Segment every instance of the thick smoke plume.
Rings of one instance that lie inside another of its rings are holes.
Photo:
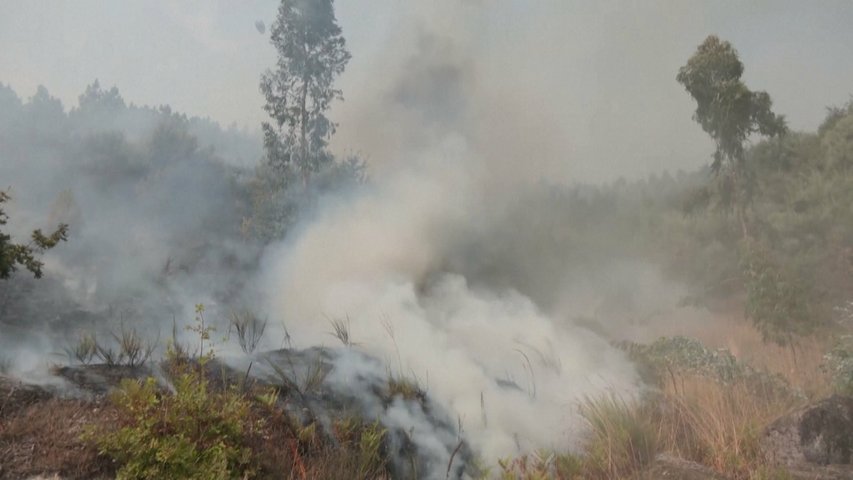
[[[480,235],[492,215],[512,202],[512,194],[502,199],[483,195],[482,176],[464,151],[455,157],[407,168],[383,180],[382,185],[360,195],[331,202],[316,219],[304,226],[294,241],[269,252],[263,263],[268,266],[264,283],[270,302],[269,311],[284,323],[298,346],[333,343],[331,320],[345,321],[355,347],[385,360],[388,376],[408,378],[424,386],[431,397],[459,418],[466,438],[487,460],[540,448],[568,448],[580,439],[581,426],[575,404],[585,396],[616,392],[629,397],[634,391],[636,377],[626,359],[602,337],[566,321],[557,322],[528,297],[511,288],[487,288],[488,283],[466,278],[464,271],[447,270],[448,260],[470,245],[503,241]]]

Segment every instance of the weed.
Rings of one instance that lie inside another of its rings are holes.
[[[122,325],[118,333],[112,332],[111,335],[118,345],[119,349],[118,358],[118,363],[133,367],[140,366],[148,360],[156,348],[158,341],[149,342],[143,339],[140,333],[134,328],[126,328]]]
[[[285,388],[297,392],[300,396],[304,396],[320,387],[324,381],[327,375],[329,370],[319,355],[306,365],[304,373],[301,377],[297,374],[297,369],[289,352],[286,352],[287,366],[285,367],[277,363],[267,359],[266,363],[272,368],[280,382]]]
[[[598,478],[625,478],[638,471],[651,462],[658,451],[659,442],[657,429],[643,405],[627,401],[615,395],[609,395],[595,398],[589,397],[580,404],[580,413],[589,427],[589,436],[585,445],[584,465],[591,477]]]
[[[70,347],[66,347],[65,352],[70,361],[75,361],[80,364],[87,365],[98,355],[98,344],[94,335],[90,334],[82,334],[78,339],[76,343]]]
[[[426,393],[416,378],[412,377],[406,377],[395,375],[389,375],[387,383],[388,393],[388,398],[391,399],[395,397],[399,397],[405,400],[413,400],[423,403],[426,399]]]
[[[251,310],[246,309],[242,310],[236,310],[231,312],[230,317],[231,326],[236,330],[238,343],[244,353],[251,355],[256,349],[264,334],[267,324],[267,319],[262,320]]]
[[[339,340],[346,347],[350,347],[354,345],[352,342],[350,335],[350,320],[347,315],[346,321],[339,319],[329,319],[329,321],[332,326],[333,330],[330,334]]]
[[[205,308],[203,304],[195,304],[195,324],[186,327],[187,330],[196,333],[199,339],[199,348],[196,355],[201,366],[207,363],[214,355],[214,351],[211,344],[209,351],[205,351],[205,342],[210,341],[211,335],[215,330],[214,326],[206,325],[204,316]]]

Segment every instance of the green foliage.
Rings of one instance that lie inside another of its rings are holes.
[[[46,235],[39,229],[32,232],[30,244],[20,244],[12,243],[11,236],[0,231],[0,279],[7,279],[16,270],[19,264],[28,270],[37,278],[41,278],[43,263],[36,258],[37,254],[54,247],[61,241],[66,241],[68,236],[68,226],[61,223],[55,232]],[[2,204],[8,201],[10,197],[8,193],[0,190],[0,226],[7,225],[8,217],[2,208]]]
[[[378,478],[386,471],[386,460],[383,454],[383,448],[388,431],[379,422],[367,423],[357,417],[348,417],[336,421],[334,427],[337,439],[347,448],[354,452],[354,468],[352,472],[352,478],[363,479]]]
[[[835,343],[831,351],[824,356],[824,369],[829,373],[834,387],[837,392],[847,395],[853,395],[853,335],[842,335]]]
[[[747,241],[743,249],[741,264],[747,294],[746,313],[756,327],[766,339],[781,345],[792,345],[797,337],[809,334],[818,326],[813,314],[812,295],[811,288],[802,275],[776,263],[765,248],[755,242]]]
[[[198,363],[184,362],[175,357],[170,370],[173,375],[171,392],[161,390],[155,379],[149,377],[146,381],[124,380],[110,398],[120,413],[120,428],[88,432],[90,437],[98,446],[101,453],[110,457],[119,464],[118,479],[186,478],[191,479],[231,479],[246,478],[254,475],[252,451],[248,446],[249,434],[253,427],[251,417],[251,402],[236,389],[225,387],[217,389],[209,383],[205,366],[213,357],[213,350],[205,351],[205,341],[210,339],[211,327],[204,324],[204,305],[198,304],[196,308],[196,325],[187,328],[199,336],[200,341]],[[120,341],[122,352],[135,351],[131,346],[142,343],[132,341],[139,336],[123,334],[128,340]]]
[[[199,339],[199,348],[197,352],[197,356],[200,364],[203,366],[214,357],[213,346],[208,344],[209,350],[205,352],[205,341],[210,342],[211,333],[215,331],[215,327],[205,324],[204,312],[205,308],[203,304],[195,304],[195,323],[186,327],[187,330],[196,333]]]
[[[679,383],[676,377],[683,375],[697,375],[728,385],[736,383],[743,384],[755,391],[761,391],[766,396],[772,395],[780,398],[799,397],[800,393],[793,390],[783,377],[759,370],[741,362],[726,349],[709,349],[696,339],[680,336],[662,337],[650,344],[644,345],[631,342],[622,342],[618,346],[626,351],[629,357],[637,366],[640,374],[647,382],[661,386],[669,380],[676,389]]]
[[[337,162],[327,146],[338,125],[325,116],[333,101],[342,99],[342,92],[334,87],[334,81],[344,70],[351,56],[346,49],[345,40],[335,18],[333,0],[281,0],[277,17],[271,29],[271,41],[279,57],[275,70],[268,70],[261,77],[260,89],[266,100],[265,109],[272,121],[262,123],[266,161],[257,168],[250,189],[252,212],[243,222],[241,229],[245,235],[265,241],[282,238],[286,232],[298,219],[299,213],[314,208],[319,194],[330,191],[340,192],[363,182],[365,177],[365,163],[355,156]]]
[[[751,92],[740,79],[745,69],[736,51],[730,43],[711,35],[698,47],[696,52],[678,72],[677,79],[698,103],[694,118],[715,141],[717,147],[712,168],[716,173],[728,164],[742,163],[744,156],[744,143],[751,134],[758,133],[767,136],[779,135],[786,131],[784,117],[774,114],[771,110],[772,103],[767,92]]]
[[[333,0],[282,0],[274,23],[271,29],[271,41],[278,54],[276,71],[268,71],[262,76],[260,88],[266,100],[265,109],[274,123],[263,122],[264,140],[268,163],[279,170],[296,169],[306,185],[310,175],[331,161],[331,156],[326,150],[327,144],[336,127],[325,115],[333,100],[342,98],[341,91],[333,88],[334,79],[342,73],[351,56],[345,47],[345,42],[335,18]]]
[[[745,143],[751,135],[776,136],[788,132],[784,118],[771,112],[772,101],[766,92],[752,92],[741,80],[744,67],[732,45],[711,34],[697,49],[686,65],[680,68],[676,78],[698,103],[694,118],[708,135],[714,139],[716,146],[711,167],[715,175],[715,185],[721,205],[736,209],[743,237],[750,236],[745,207],[750,203],[755,184],[754,172],[745,166]]]
[[[102,453],[115,460],[120,465],[117,475],[119,479],[185,478],[190,479],[240,479],[251,475],[251,452],[245,445],[246,424],[248,420],[249,404],[234,391],[214,392],[202,374],[194,371],[176,376],[173,393],[167,394],[159,391],[155,380],[151,378],[145,381],[124,380],[111,399],[121,412],[122,426],[116,430],[100,431],[91,434]]]
[[[827,167],[834,170],[847,169],[853,167],[853,114],[847,114],[836,121],[834,126],[826,132],[822,139],[821,145],[826,153],[825,163]]]

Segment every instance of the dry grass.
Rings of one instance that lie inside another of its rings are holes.
[[[665,386],[662,396],[658,403],[657,415],[660,442],[663,449],[686,459],[698,462],[732,478],[752,478],[753,473],[763,468],[759,452],[759,438],[764,426],[797,405],[797,401],[789,397],[763,394],[752,386],[742,382],[724,384],[704,377],[679,378],[678,385],[669,384]]]
[[[793,388],[800,391],[806,398],[769,394],[744,380],[725,384],[706,377],[690,376],[667,380],[658,403],[661,447],[682,457],[708,466],[734,479],[759,478],[758,472],[764,471],[758,450],[758,442],[764,426],[810,399],[824,398],[832,391],[829,378],[821,369],[827,341],[813,337],[801,339],[794,348],[784,347],[764,342],[760,333],[738,314],[718,314],[713,325],[682,332],[698,339],[710,348],[726,348],[741,361],[757,369],[781,375]]]
[[[712,325],[686,325],[672,333],[695,337],[708,347],[728,349],[741,361],[759,370],[781,375],[793,389],[789,391],[773,390],[752,375],[724,383],[708,375],[672,373],[661,377],[660,390],[639,402],[627,402],[611,397],[587,399],[580,408],[590,428],[586,443],[577,457],[564,456],[572,461],[571,468],[558,469],[554,462],[539,461],[529,456],[502,462],[501,467],[504,478],[520,479],[557,478],[609,479],[620,478],[643,478],[644,471],[657,453],[668,452],[675,456],[707,466],[726,477],[736,480],[782,478],[767,475],[779,473],[765,464],[759,450],[760,437],[764,427],[775,419],[808,401],[826,396],[831,390],[828,377],[820,370],[827,342],[816,338],[803,338],[794,349],[765,343],[759,332],[737,315],[718,317]]]
[[[17,479],[43,475],[57,475],[64,479],[85,479],[109,477],[113,470],[110,463],[99,457],[96,448],[80,439],[86,426],[95,423],[108,423],[114,412],[109,407],[77,400],[51,399],[29,405],[0,422],[0,479]]]

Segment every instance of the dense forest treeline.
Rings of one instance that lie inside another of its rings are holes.
[[[796,132],[755,143],[746,152],[746,163],[755,182],[747,214],[753,227],[751,246],[744,246],[733,211],[714,196],[711,168],[690,172],[653,174],[645,179],[598,185],[541,184],[542,188],[528,190],[503,213],[509,221],[489,223],[494,229],[511,228],[514,232],[491,232],[509,239],[491,250],[477,250],[472,268],[491,281],[510,283],[524,292],[526,285],[537,284],[529,293],[546,304],[559,295],[558,279],[567,270],[593,269],[614,259],[649,258],[691,287],[688,302],[713,303],[714,298],[743,294],[756,319],[773,309],[777,312],[758,321],[768,336],[782,342],[832,323],[834,308],[845,304],[853,276],[853,104],[831,108],[816,132]],[[264,185],[275,178],[266,163],[254,168],[245,167],[245,156],[259,154],[253,138],[233,130],[223,130],[212,122],[172,112],[168,107],[152,108],[127,105],[114,87],[105,91],[95,82],[80,96],[79,105],[68,111],[43,88],[25,102],[8,87],[0,87],[0,135],[8,161],[2,164],[0,174],[10,181],[12,232],[20,236],[33,229],[65,222],[71,226],[71,241],[53,254],[65,271],[107,262],[123,267],[92,270],[99,295],[117,295],[140,288],[139,277],[151,280],[146,288],[174,274],[214,269],[231,272],[241,262],[250,269],[266,241],[283,237],[303,197],[302,190],[271,189]],[[357,178],[364,182],[363,164],[355,160],[340,173],[317,177],[328,193]],[[504,249],[528,248],[536,243],[537,254],[516,265]],[[85,299],[86,285],[76,285],[75,298]],[[556,286],[551,293],[540,287],[550,281]],[[747,275],[748,268],[761,269],[758,275]]]

